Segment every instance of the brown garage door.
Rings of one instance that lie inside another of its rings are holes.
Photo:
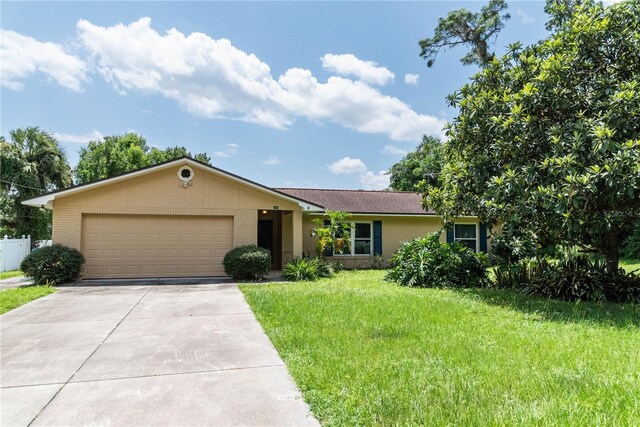
[[[83,215],[82,230],[82,250],[86,258],[86,265],[83,278],[106,278],[218,276],[225,275],[222,263],[223,257],[232,246],[233,217],[126,215]]]

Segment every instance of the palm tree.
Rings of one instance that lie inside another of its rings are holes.
[[[39,211],[19,204],[23,200],[45,192],[71,185],[71,170],[63,150],[53,136],[37,127],[28,127],[10,131],[10,142],[0,136],[0,188],[2,192],[0,199],[0,207],[2,215],[0,222],[0,234],[22,235],[29,234],[36,239],[48,238],[50,234],[50,213],[43,210]]]

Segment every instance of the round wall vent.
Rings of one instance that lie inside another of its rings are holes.
[[[188,185],[193,178],[195,174],[193,170],[193,169],[188,166],[184,165],[186,166],[182,166],[178,171],[177,174],[183,185],[184,186]]]

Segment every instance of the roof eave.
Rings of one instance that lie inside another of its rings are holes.
[[[324,211],[324,207],[284,193],[243,178],[233,174],[187,157],[182,157],[167,162],[133,171],[120,175],[73,187],[67,189],[59,190],[20,202],[24,205],[35,207],[43,207],[49,209],[53,209],[53,202],[57,197],[88,190],[92,188],[101,187],[110,184],[130,179],[133,177],[148,174],[154,171],[166,169],[177,164],[188,164],[192,166],[207,168],[211,172],[221,175],[231,180],[258,190],[269,193],[280,198],[297,203],[304,211]]]

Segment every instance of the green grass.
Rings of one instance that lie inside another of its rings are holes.
[[[619,261],[620,266],[626,270],[628,272],[634,271],[635,270],[639,270],[638,272],[640,275],[640,260],[624,259]]]
[[[640,425],[640,305],[576,304],[528,298],[513,292],[480,290],[464,291],[402,288],[382,281],[383,271],[341,272],[336,278],[310,283],[242,285],[242,290],[256,315],[284,360],[315,415],[327,425]]]
[[[22,276],[25,274],[20,270],[11,270],[9,271],[0,272],[0,280],[5,279]]]
[[[29,302],[57,291],[54,287],[46,286],[26,286],[24,287],[10,289],[0,290],[0,314],[3,314]]]

